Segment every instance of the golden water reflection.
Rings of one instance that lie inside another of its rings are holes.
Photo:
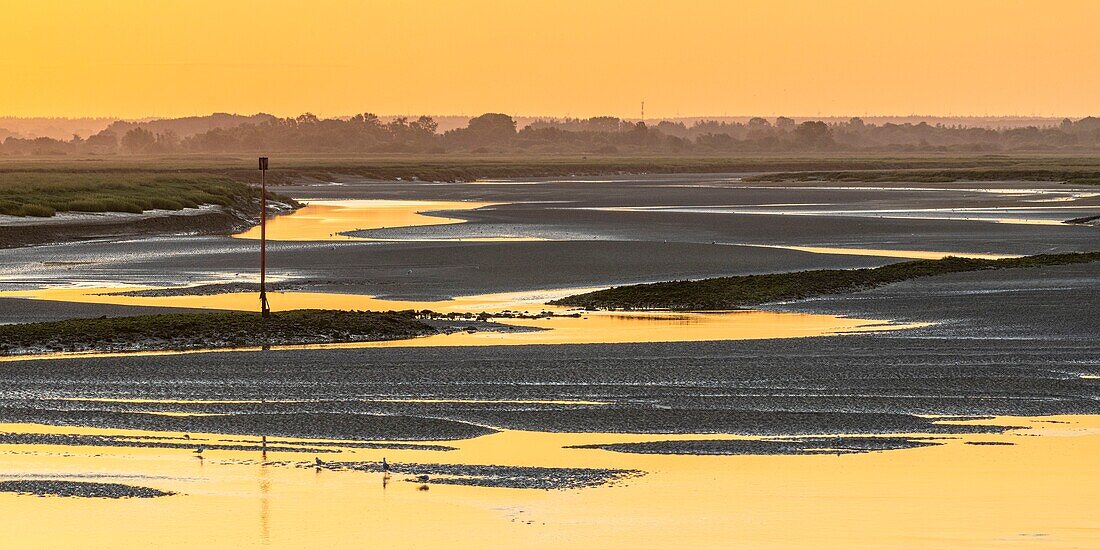
[[[1005,547],[1082,548],[1094,546],[1099,534],[1100,470],[1100,416],[1069,416],[1038,418],[997,418],[994,422],[1028,428],[1003,434],[974,434],[945,437],[938,446],[866,454],[789,456],[687,456],[624,454],[594,449],[565,449],[570,445],[734,436],[694,435],[583,434],[506,431],[474,439],[448,442],[456,451],[345,448],[325,460],[471,464],[638,469],[646,474],[609,487],[561,491],[434,485],[426,492],[397,474],[383,490],[381,474],[293,468],[282,461],[310,463],[311,454],[268,452],[269,466],[258,468],[259,452],[207,450],[207,460],[197,460],[185,449],[0,445],[0,471],[6,479],[61,478],[128,483],[179,492],[177,496],[146,500],[113,500],[31,497],[0,493],[6,544],[18,547],[195,547],[212,546],[450,548],[516,547],[649,548],[910,548]],[[149,432],[0,424],[0,431],[149,435]],[[216,444],[220,436],[191,434]]]
[[[426,212],[472,210],[497,204],[484,202],[390,200],[335,200],[331,201],[307,201],[305,206],[294,212],[270,218],[267,223],[267,239],[274,241],[420,241],[493,241],[534,240],[538,239],[507,235],[475,237],[422,237],[377,239],[344,234],[349,232],[391,228],[456,224],[466,223],[463,219],[446,217],[440,214],[426,214]],[[256,226],[233,237],[246,239],[260,239],[260,227]]]
[[[846,333],[917,328],[927,324],[902,324],[832,315],[754,310],[711,312],[638,311],[632,312],[597,311],[581,312],[564,307],[544,305],[549,299],[591,290],[583,288],[548,291],[519,292],[458,297],[452,300],[428,301],[389,300],[366,295],[307,292],[268,292],[271,310],[312,309],[359,310],[431,310],[439,313],[478,312],[499,313],[511,311],[538,314],[544,311],[559,315],[536,318],[494,318],[494,322],[518,328],[516,332],[459,332],[392,341],[272,346],[279,349],[373,347],[481,346],[504,345],[626,343],[635,342],[683,342],[825,336]],[[100,288],[49,288],[35,290],[0,292],[0,296],[106,304],[240,310],[254,310],[259,301],[256,293],[237,293],[195,296],[130,296],[115,294],[120,289]]]
[[[745,244],[744,246],[748,246],[768,248],[776,248],[821,254],[849,255],[860,256],[885,257],[912,259],[926,259],[937,260],[949,257],[995,260],[999,259],[1018,258],[1023,256],[1018,255],[983,253],[930,251],[862,248],[810,246]]]

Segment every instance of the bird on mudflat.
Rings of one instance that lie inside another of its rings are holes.
[[[201,455],[204,451],[207,448],[203,445],[201,445],[192,452],[197,455]]]
[[[325,464],[319,457],[315,457],[315,467],[319,469]]]

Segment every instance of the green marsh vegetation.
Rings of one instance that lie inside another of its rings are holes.
[[[268,183],[292,184],[310,180],[339,181],[346,178],[379,180],[472,181],[476,179],[686,173],[757,173],[745,176],[745,182],[797,181],[856,182],[914,181],[919,182],[972,181],[1062,181],[1076,183],[1100,183],[1100,158],[1093,155],[1070,153],[965,154],[841,152],[695,154],[536,154],[519,151],[510,153],[368,154],[362,155],[289,153],[272,157]],[[14,172],[52,174],[126,175],[221,176],[236,182],[259,183],[259,175],[252,155],[206,154],[75,157],[0,157],[0,177]]]
[[[383,181],[473,181],[481,179],[691,173],[750,173],[742,180],[748,184],[787,181],[816,181],[841,185],[856,182],[1044,181],[1077,184],[1100,184],[1100,158],[1082,154],[890,154],[859,152],[688,154],[621,155],[537,154],[518,152],[509,154],[437,153],[349,155],[345,154],[286,154],[273,158],[268,183],[290,185],[312,181],[378,180]],[[258,192],[247,186],[260,182],[254,156],[211,154],[62,157],[0,157],[0,214],[23,216],[47,216],[64,211],[135,212],[157,208],[173,210],[201,204],[240,205]]]
[[[1056,182],[1080,185],[1100,185],[1100,168],[1084,167],[1076,169],[1031,167],[1016,168],[981,168],[892,170],[779,172],[745,177],[744,182],[791,182],[872,183],[902,182],[931,183],[1010,181]]]
[[[963,272],[1062,265],[1100,261],[1100,252],[1049,254],[992,260],[949,257],[944,259],[907,261],[874,268],[843,270],[814,270],[785,273],[726,277],[689,281],[676,281],[623,286],[566,297],[555,301],[550,304],[600,309],[732,310],[774,302],[796,300],[829,294],[853,292],[917,278]]]
[[[250,203],[256,192],[247,185],[222,175],[198,174],[161,174],[149,172],[106,173],[101,172],[0,172],[0,215],[49,217],[58,212],[121,212],[138,213],[153,209],[176,210],[204,205],[243,206]]]
[[[375,312],[320,310],[295,310],[273,313],[265,320],[259,313],[226,311],[159,314],[109,318],[82,319],[24,324],[0,325],[0,355],[21,354],[39,352],[67,352],[153,349],[164,350],[263,346],[269,344],[295,344],[384,340],[406,338],[435,333],[436,329],[421,322],[413,312]]]

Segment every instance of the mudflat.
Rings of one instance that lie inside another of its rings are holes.
[[[549,546],[565,538],[613,547],[643,547],[657,541],[704,545],[703,525],[738,525],[727,538],[758,543],[913,541],[931,531],[950,544],[1009,540],[1075,546],[1088,539],[1095,482],[1087,464],[1096,444],[1100,371],[1098,263],[1085,263],[940,275],[754,307],[756,338],[739,339],[732,325],[699,323],[705,312],[660,312],[624,321],[631,329],[610,331],[596,311],[552,319],[502,319],[508,323],[542,323],[546,334],[574,322],[590,343],[518,341],[504,345],[388,342],[386,347],[305,349],[53,358],[0,362],[7,382],[0,392],[0,446],[17,454],[1,455],[15,482],[43,480],[54,494],[75,491],[67,482],[116,483],[176,494],[148,501],[178,517],[199,518],[208,505],[224,511],[225,519],[204,519],[210,529],[245,543],[301,544],[299,509],[304,501],[331,518],[383,513],[408,533],[430,512],[452,530],[473,526],[502,540]],[[806,270],[878,267],[924,254],[992,257],[1095,250],[1096,227],[1058,222],[1100,211],[1094,192],[1053,183],[870,184],[746,183],[737,175],[690,175],[437,184],[358,181],[281,189],[302,201],[452,201],[418,206],[415,214],[448,222],[399,227],[350,223],[345,234],[268,244],[276,309],[311,300],[335,309],[429,303],[438,312],[526,310],[532,318],[569,289]],[[4,322],[254,307],[255,242],[231,236],[161,235],[0,250]],[[46,518],[106,514],[105,499],[64,499],[5,492],[0,506]],[[850,516],[792,523],[791,518],[822,517],[795,497],[808,491],[841,502]],[[357,522],[326,520],[326,533],[399,543],[405,537],[362,531]],[[958,511],[947,517],[883,504],[909,499],[947,501]],[[794,335],[795,319],[837,319],[830,331]],[[889,532],[855,537],[851,517],[872,517]],[[1042,513],[1019,514],[1019,502],[1041,503]],[[689,342],[654,334],[703,334]],[[230,535],[240,524],[255,524],[255,533]],[[175,542],[188,545],[197,539],[178,531]],[[607,534],[609,518],[622,527]]]

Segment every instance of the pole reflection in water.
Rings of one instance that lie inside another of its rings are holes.
[[[270,545],[270,482],[268,468],[268,464],[266,460],[266,451],[264,451],[265,458],[259,465],[260,510],[260,538],[261,544],[265,546]]]

